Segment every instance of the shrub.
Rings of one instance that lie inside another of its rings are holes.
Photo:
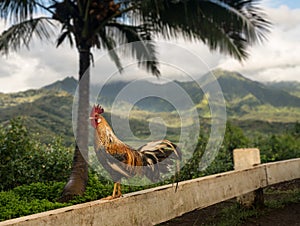
[[[193,154],[192,158],[185,164],[180,173],[180,180],[185,180],[195,178],[202,176],[228,171],[233,169],[233,150],[237,148],[245,148],[249,146],[250,142],[239,127],[234,126],[228,122],[226,128],[224,139],[222,144],[215,158],[209,166],[200,172],[199,165],[202,157],[206,148],[208,137],[203,135],[203,133],[201,133],[199,138],[197,147]]]
[[[27,215],[41,212],[66,206],[71,205],[70,203],[59,203],[55,201],[60,195],[63,188],[64,183],[58,182],[46,184],[42,183],[34,183],[30,185],[25,185],[17,187],[9,191],[4,191],[0,192],[0,221],[6,220],[23,216]]]
[[[259,147],[261,154],[261,160],[263,163],[268,162],[277,161],[294,158],[299,158],[300,156],[300,139],[288,133],[284,133],[284,134],[277,135],[263,136],[256,138],[255,143],[256,146]]]
[[[0,127],[0,182],[1,180],[0,190],[7,190],[23,184],[29,184],[33,182],[58,181],[66,180],[69,175],[72,159],[72,153],[70,149],[63,146],[60,138],[53,138],[53,142],[47,145],[46,144],[42,144],[36,139],[34,135],[29,133],[25,126],[22,123],[22,118],[16,118],[9,123],[6,127]]]
[[[20,186],[14,188],[9,191],[4,191],[0,192],[0,221],[11,219],[32,214],[46,211],[71,205],[99,199],[111,195],[113,188],[113,183],[110,181],[105,181],[100,182],[98,176],[93,173],[89,173],[89,179],[86,190],[84,196],[78,196],[73,200],[67,203],[59,203],[56,201],[60,198],[65,182],[32,183],[28,185],[24,185]],[[122,186],[123,190],[123,193],[142,189],[142,187],[134,187]]]
[[[60,196],[62,191],[65,184],[65,182],[47,182],[49,183],[41,182],[36,182],[38,183],[34,183],[27,185],[18,186],[11,190],[12,191],[17,195],[21,197],[25,197],[28,200],[41,199],[39,200],[45,199],[52,202],[56,202],[57,200]]]

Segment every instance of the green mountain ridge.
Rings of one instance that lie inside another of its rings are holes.
[[[232,72],[217,70],[214,73],[219,83],[226,101],[227,113],[228,118],[236,124],[254,131],[258,129],[265,132],[276,130],[279,126],[286,128],[300,119],[300,98],[292,94],[300,87],[294,84],[295,89],[287,89],[286,84],[264,84],[247,79],[237,72]],[[55,136],[59,135],[69,144],[74,143],[74,138],[71,121],[72,117],[72,113],[73,95],[76,89],[77,81],[74,77],[68,77],[63,80],[55,82],[37,90],[29,90],[22,92],[6,94],[0,93],[0,124],[6,124],[10,118],[21,116],[32,132],[38,132],[42,141],[48,142]],[[131,116],[132,125],[130,125],[136,134],[143,136],[149,136],[149,119],[163,116],[165,121],[168,122],[168,129],[172,135],[176,133],[178,124],[179,119],[174,104],[165,101],[163,94],[161,98],[150,96],[143,99],[137,102],[132,109]],[[156,84],[146,81],[141,81],[133,91],[139,94],[152,90],[165,94],[165,98],[169,95],[176,98],[175,102],[180,103],[183,109],[190,107],[185,105],[183,95],[177,95],[176,86],[181,87],[190,97],[193,103],[197,108],[200,118],[209,124],[210,112],[209,104],[202,90],[210,86],[207,82],[205,75],[197,82],[185,81],[187,82],[176,81],[164,84]],[[114,83],[106,84],[101,91],[97,102],[105,107],[110,108],[117,95],[130,81],[120,81]],[[118,96],[120,105],[132,107],[133,104],[128,96]],[[99,86],[93,85],[90,90],[95,93],[99,93]],[[126,138],[126,133],[121,131],[121,137]],[[119,112],[119,118],[122,118],[122,113]]]
[[[295,89],[274,88],[274,83],[271,85],[262,83],[248,79],[238,72],[233,72],[216,69],[213,73],[219,84],[226,102],[227,114],[229,118],[240,120],[255,120],[260,119],[266,121],[289,122],[297,121],[300,117],[300,98],[294,95]],[[174,91],[174,85],[181,87],[190,97],[194,104],[198,109],[200,117],[210,117],[209,103],[205,100],[205,96],[203,90],[207,89],[209,94],[209,81],[212,80],[205,75],[196,81],[185,81],[187,82],[178,81],[162,84],[158,84],[147,81],[140,81],[133,88],[133,92],[142,94],[152,91],[159,93],[162,97],[161,98],[150,96],[140,100],[136,103],[131,101],[126,96],[118,95],[123,88],[131,83],[128,81],[120,81],[107,84],[103,86],[91,85],[91,92],[99,96],[97,102],[109,108],[118,96],[118,104],[121,106],[129,105],[128,107],[134,105],[134,109],[149,112],[173,112],[176,108],[173,104],[168,102],[169,97],[176,99],[175,104],[178,103],[184,110],[191,106],[185,105],[185,99]],[[299,85],[300,83],[293,83]]]
[[[281,81],[279,82],[269,82],[265,83],[268,87],[275,88],[273,89],[283,90],[291,94],[300,98],[300,82],[294,81]]]
[[[250,95],[254,96],[261,104],[269,104],[275,107],[300,107],[300,98],[292,95],[286,90],[282,89],[275,89],[271,86],[255,81],[249,80],[251,79],[246,78],[237,72],[233,72],[217,70],[216,75],[217,73],[218,81],[223,91],[224,96],[227,102],[230,103],[236,102],[236,99],[242,99],[247,96]]]
[[[74,77],[66,77],[65,79],[57,81],[53,83],[46,86],[42,87],[42,89],[52,90],[59,91],[63,91],[67,92],[71,94],[74,94],[76,90],[78,82]]]
[[[4,99],[5,104],[0,106],[0,124],[6,124],[11,118],[17,118],[24,121],[25,124],[31,132],[36,133],[37,137],[42,141],[48,143],[56,136],[61,136],[64,141],[69,145],[73,142],[73,133],[71,124],[72,112],[71,110],[73,101],[73,96],[63,91],[43,90],[31,90],[29,91],[10,94],[4,94],[5,98]]]
[[[293,82],[293,87],[295,88],[288,87],[289,82],[285,83],[269,83],[265,84],[246,78],[237,72],[231,72],[218,69],[213,72],[219,83],[228,107],[239,104],[241,107],[245,100],[245,104],[249,104],[249,99],[245,98],[251,96],[253,100],[251,105],[262,105],[266,104],[276,107],[300,107],[300,98],[292,94],[300,90],[300,83]],[[174,83],[181,87],[191,98],[196,105],[203,99],[203,92],[198,83],[204,88],[202,84],[206,84],[206,77],[209,75],[205,75],[197,81],[184,82],[176,81],[163,84],[158,84],[145,81],[134,82],[137,84],[132,88],[136,89],[132,92],[141,93],[146,93],[149,91],[155,92],[156,89],[161,96],[161,92],[158,91],[164,90],[166,96],[173,92],[175,97],[174,99],[181,98],[180,96],[175,96],[176,92],[173,91],[174,87]],[[122,89],[130,83],[130,81],[117,81],[119,82],[108,83],[103,86],[95,85],[91,85],[91,92],[98,96],[99,93],[99,101],[103,100],[110,106]],[[164,101],[157,101],[157,97],[152,97],[150,98],[145,98],[144,103],[141,102],[135,105],[143,110],[154,111],[169,111],[174,108],[169,104]],[[65,91],[72,94],[75,92],[77,85],[77,80],[72,77],[68,77],[61,81],[58,81],[42,88],[44,89],[60,91]],[[118,96],[118,100],[127,102],[131,102],[126,97]]]

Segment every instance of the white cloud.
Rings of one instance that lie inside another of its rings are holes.
[[[260,45],[256,45],[249,49],[251,56],[242,64],[230,57],[214,52],[209,51],[207,47],[201,43],[187,43],[183,39],[175,40],[171,40],[180,48],[186,48],[188,51],[183,54],[179,54],[177,48],[171,48],[166,45],[159,49],[160,58],[166,62],[170,62],[182,68],[188,67],[190,71],[201,74],[206,72],[207,68],[212,69],[220,66],[225,69],[238,71],[251,79],[268,81],[273,80],[296,80],[300,81],[300,47],[299,43],[300,31],[300,9],[292,9],[282,4],[276,3],[276,8],[272,5],[270,0],[263,0],[265,10],[273,24],[272,30],[267,41]],[[78,55],[76,49],[71,49],[66,45],[55,49],[55,43],[45,44],[35,42],[30,51],[26,50],[11,54],[7,57],[1,56],[0,61],[0,92],[9,92],[23,90],[30,88],[37,88],[68,76],[73,76],[77,77],[78,71]],[[95,51],[96,68],[94,70],[93,78],[104,81],[108,72],[114,66],[108,58],[102,61],[97,61],[98,57],[104,52]],[[170,74],[178,76],[173,78],[178,79],[181,73],[173,67],[166,65],[162,65],[162,76],[167,76]],[[202,60],[196,62],[185,56],[189,56],[188,50],[197,56]],[[140,70],[130,70],[130,74],[128,73],[121,76],[130,76],[135,73],[139,75],[145,73]],[[0,33],[4,28],[4,24],[0,22]],[[131,60],[123,62],[125,66]]]
[[[217,66],[219,61],[223,57],[219,54],[210,52],[207,46],[199,42],[195,43],[187,43],[182,39],[168,41],[162,40],[156,40],[157,51],[157,55],[159,63],[159,67],[161,74],[161,79],[157,80],[143,69],[137,67],[138,63],[135,59],[122,55],[122,51],[123,47],[117,49],[122,62],[123,67],[125,68],[124,73],[119,74],[115,66],[112,62],[107,54],[103,54],[103,52],[95,52],[94,56],[95,62],[95,66],[92,70],[92,82],[98,82],[102,83],[109,79],[115,80],[150,78],[153,82],[161,82],[165,79],[190,80],[192,76],[198,76],[208,72],[208,71]]]
[[[36,42],[31,46],[30,50],[23,49],[18,52],[13,52],[6,56],[1,56],[0,61],[1,66],[0,71],[0,92],[11,92],[29,89],[30,88],[38,88],[44,85],[46,85],[56,80],[61,79],[67,76],[76,76],[78,71],[77,66],[76,52],[67,47],[59,48],[55,48],[55,45],[47,44],[41,44],[40,42]]]
[[[238,63],[238,62],[228,58],[224,59],[220,66],[225,69],[238,71],[253,79],[266,81],[277,80],[295,80],[300,81],[300,47],[299,43],[300,31],[300,9],[290,9],[285,6],[280,6],[279,8],[273,9],[269,8],[266,11],[273,24],[271,32],[268,36],[268,41],[264,42],[263,44],[254,46],[251,50],[249,59],[243,64]]]

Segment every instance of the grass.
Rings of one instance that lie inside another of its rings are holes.
[[[284,215],[288,210],[284,212],[283,208],[295,204],[300,203],[300,179],[283,183],[268,187],[264,189],[265,206],[261,208],[246,208],[237,203],[235,198],[209,207],[191,212],[177,218],[175,218],[167,222],[160,224],[162,226],[182,226],[191,225],[222,226],[229,226],[250,225],[261,225],[259,221],[267,219],[270,215],[272,216],[277,214]],[[276,218],[280,224],[281,219]],[[288,217],[294,216],[293,213]]]
[[[300,187],[288,190],[280,190],[269,188],[264,189],[264,195],[266,199],[265,203],[265,207],[262,209],[256,209],[254,208],[248,209],[241,206],[237,203],[234,204],[221,210],[217,217],[220,220],[208,225],[228,226],[237,225],[241,225],[245,223],[248,219],[253,218],[257,218],[265,215],[276,209],[284,208],[286,206],[295,203],[300,203]]]

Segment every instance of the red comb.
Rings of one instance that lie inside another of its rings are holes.
[[[100,105],[94,105],[92,109],[91,114],[92,115],[94,116],[96,114],[101,114],[105,111],[104,110]]]

